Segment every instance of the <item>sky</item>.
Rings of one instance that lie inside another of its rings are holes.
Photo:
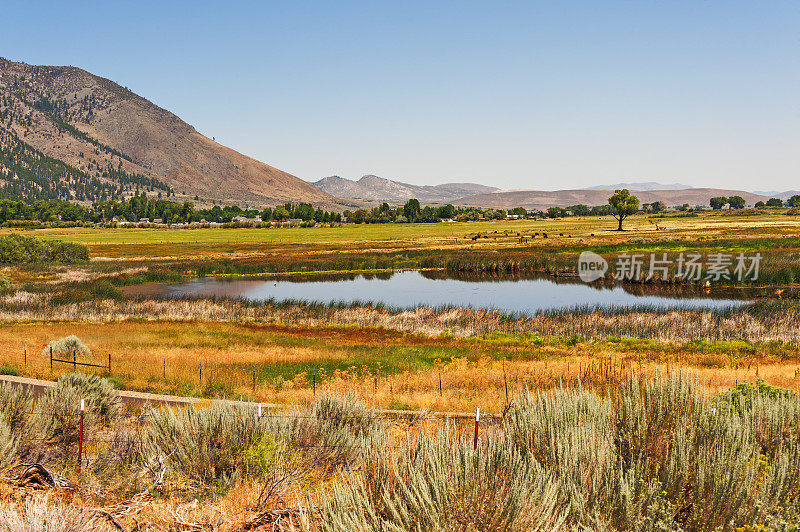
[[[795,0],[745,1],[734,0],[479,2],[402,1],[164,2],[48,2],[4,0],[0,13],[0,57],[33,64],[78,66],[122,85],[173,112],[216,141],[310,181],[331,175],[353,178],[373,174],[410,183],[477,182],[506,189],[563,189],[631,181],[649,181],[752,190],[800,189],[800,3]]]

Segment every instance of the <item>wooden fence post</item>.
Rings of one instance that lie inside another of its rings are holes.
[[[108,373],[111,374],[111,356],[112,355],[108,354]]]
[[[27,347],[24,343],[24,365],[27,366]]]

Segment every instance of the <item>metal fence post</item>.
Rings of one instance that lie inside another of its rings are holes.
[[[108,354],[108,373],[111,374],[111,356],[112,355]]]
[[[505,372],[505,367],[503,364],[503,371],[504,383],[506,399],[506,404],[509,404],[509,396],[507,379],[506,370]]]
[[[50,358],[50,368],[52,371],[53,365],[53,350],[51,345],[49,350]]]
[[[82,460],[83,441],[84,435],[84,399],[81,399],[80,408],[79,436],[78,457],[78,473],[81,474]]]
[[[476,413],[475,424],[474,437],[473,448],[477,450],[478,436],[479,426],[480,412],[480,408],[478,407]]]

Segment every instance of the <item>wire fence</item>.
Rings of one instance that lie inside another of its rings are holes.
[[[114,426],[104,426],[91,417],[93,413],[82,400],[72,413],[39,410],[17,411],[17,416],[41,421],[50,418],[58,425],[49,436],[33,434],[28,431],[15,437],[19,446],[42,445],[56,451],[57,457],[53,459],[61,468],[75,467],[79,470],[97,465],[107,465],[121,454],[134,454],[143,452],[149,437],[148,433],[149,423],[156,414],[152,410],[125,414]],[[300,423],[305,422],[315,423],[384,422],[383,430],[394,429],[395,433],[393,439],[381,441],[380,452],[401,449],[412,438],[431,426],[425,426],[438,420],[422,416],[404,423],[398,423],[384,413],[376,411],[358,415],[343,415],[316,413],[295,413],[271,411],[261,403],[240,404],[236,412],[243,415],[252,415],[257,421],[256,429],[265,434],[279,435],[269,431],[286,424],[274,424],[275,421]],[[467,424],[461,419],[433,426],[437,428],[445,427],[451,436],[469,441],[477,448],[480,438],[489,439],[497,436],[502,418],[491,414],[483,414],[479,408]],[[378,451],[373,445],[346,443],[311,442],[294,439],[291,431],[280,431],[281,442],[292,449],[302,451],[318,449],[347,451],[357,449]],[[358,467],[353,469],[336,469],[340,471],[357,471],[362,469]]]

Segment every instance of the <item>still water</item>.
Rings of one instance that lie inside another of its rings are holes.
[[[750,302],[744,294],[733,289],[718,291],[680,290],[668,289],[657,291],[640,286],[633,287],[589,285],[578,282],[557,282],[549,278],[523,278],[463,279],[449,278],[428,272],[409,271],[380,275],[352,275],[345,278],[325,278],[310,276],[287,279],[268,279],[238,278],[234,279],[200,278],[174,284],[156,284],[133,287],[132,294],[167,297],[200,297],[239,298],[255,301],[274,301],[297,300],[321,303],[366,303],[381,304],[394,308],[409,309],[421,306],[435,307],[456,306],[491,309],[506,313],[532,315],[538,312],[583,306],[606,308],[618,307],[647,306],[666,308],[720,308],[740,305]]]

